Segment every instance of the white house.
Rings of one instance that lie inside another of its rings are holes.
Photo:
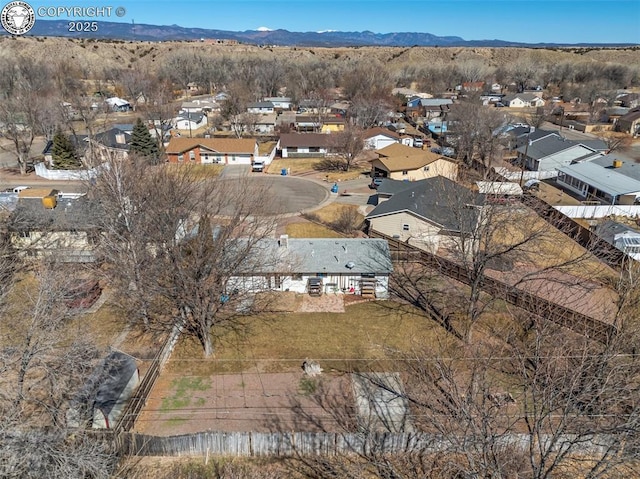
[[[274,113],[275,109],[273,103],[269,101],[259,102],[249,103],[247,106],[247,112],[252,113],[261,114]]]
[[[266,97],[262,100],[265,102],[271,102],[274,108],[282,110],[290,110],[292,106],[292,99],[288,97]]]
[[[254,124],[254,132],[262,134],[273,134],[275,129],[275,125],[277,116],[276,113],[271,113],[269,114],[263,114],[259,115]]]
[[[374,150],[379,150],[394,143],[401,143],[402,135],[386,128],[376,127],[365,131],[364,139],[365,145],[365,149]]]
[[[288,133],[280,136],[278,149],[281,149],[282,158],[307,157],[324,157],[328,152],[331,145],[331,134],[305,133]]]
[[[202,113],[192,113],[186,112],[184,113],[180,113],[173,121],[175,129],[182,130],[196,130],[203,127],[206,127],[208,123],[207,120],[207,116]]]
[[[257,292],[267,289],[278,291],[293,291],[299,293],[309,292],[309,282],[319,278],[324,292],[340,292],[358,294],[370,291],[377,298],[388,298],[389,276],[393,270],[388,243],[381,239],[348,239],[290,238],[285,234],[278,239],[262,239],[253,248],[252,258],[247,261],[247,271],[232,278],[228,287]],[[257,255],[260,259],[259,264],[254,260]]]
[[[518,94],[505,96],[502,100],[502,103],[507,107],[515,108],[536,107],[545,106],[545,101],[541,98],[539,98],[536,94],[530,93],[520,93]]]
[[[105,103],[114,111],[123,112],[132,110],[131,104],[129,102],[118,97],[113,97],[105,99]]]

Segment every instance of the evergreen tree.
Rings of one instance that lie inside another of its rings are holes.
[[[53,138],[52,155],[53,169],[78,169],[82,167],[82,162],[77,153],[69,137],[63,133],[59,128]]]
[[[130,147],[130,152],[137,154],[148,159],[153,163],[157,162],[159,154],[157,142],[152,137],[149,130],[140,118],[138,118],[134,126],[132,133]]]

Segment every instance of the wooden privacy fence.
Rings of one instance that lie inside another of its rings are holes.
[[[578,333],[589,337],[606,344],[617,332],[617,328],[610,324],[596,319],[541,297],[517,288],[509,284],[487,276],[483,276],[480,282],[480,290],[534,314],[553,321]],[[368,236],[386,239],[395,258],[405,257],[408,252],[410,258],[438,271],[447,276],[465,284],[469,285],[471,280],[465,267],[451,260],[436,255],[378,232],[370,231]],[[405,252],[397,256],[395,252]]]
[[[384,432],[364,434],[352,433],[311,432],[271,433],[247,432],[217,432],[210,431],[185,435],[164,437],[128,433],[122,436],[121,441],[122,451],[127,455],[150,456],[205,456],[210,455],[233,456],[271,456],[278,457],[298,455],[314,455],[331,456],[341,454],[407,454],[430,453],[442,451],[459,451],[466,441],[473,442],[473,437],[465,438],[449,439],[436,435],[424,433],[392,433]],[[527,434],[507,433],[495,441],[501,446],[527,450],[531,439]],[[589,440],[581,441],[579,445],[573,444],[576,453],[591,453],[602,450],[611,439],[594,437]],[[575,439],[566,434],[557,441],[558,447]]]
[[[542,218],[582,246],[606,264],[619,271],[623,269],[628,258],[626,254],[591,231],[578,223],[555,208],[534,195],[526,194],[521,197],[523,204],[531,208]]]
[[[526,192],[520,197],[521,202],[526,206],[534,210],[535,213],[554,227],[589,251],[595,256],[609,266],[620,272],[625,266],[626,261],[631,260],[626,254],[594,233],[533,194]],[[505,169],[494,169],[491,174],[491,178],[496,181],[514,181],[503,174]]]
[[[162,369],[169,358],[178,339],[182,330],[181,326],[175,325],[160,349],[153,359],[149,368],[135,391],[135,395],[131,397],[123,411],[118,421],[113,429],[115,433],[127,432],[133,429],[139,415],[146,404],[147,399]]]

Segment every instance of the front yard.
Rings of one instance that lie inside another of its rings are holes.
[[[355,165],[348,171],[335,170],[326,168],[326,158],[276,158],[267,168],[265,173],[280,175],[283,169],[287,169],[289,175],[312,175],[318,179],[330,182],[335,182],[356,179],[369,172],[369,165]]]

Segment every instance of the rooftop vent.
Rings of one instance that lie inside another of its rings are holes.
[[[353,269],[355,267],[355,263],[351,261],[349,262],[345,265],[348,269]]]

